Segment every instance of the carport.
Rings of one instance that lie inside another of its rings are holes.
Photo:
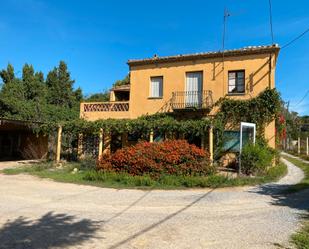
[[[15,120],[0,118],[0,161],[14,160],[27,159],[41,159],[47,157],[48,147],[48,137],[49,136],[34,132],[34,128],[41,123],[35,122],[25,121],[19,120]]]

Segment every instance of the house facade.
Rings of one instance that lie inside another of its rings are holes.
[[[178,113],[184,117],[189,116],[197,112],[203,115],[203,111],[209,109],[218,100],[222,97],[247,100],[256,96],[267,88],[275,88],[275,71],[278,54],[280,49],[277,44],[269,46],[265,46],[249,47],[221,52],[213,52],[171,56],[163,57],[155,56],[151,58],[133,60],[129,60],[128,63],[130,70],[130,84],[111,89],[110,102],[98,103],[81,103],[80,117],[91,121],[99,119],[115,118],[116,119],[133,119],[145,115],[168,112]],[[275,122],[271,122],[265,130],[265,137],[271,147],[275,147]],[[211,115],[215,114],[217,110],[213,108],[210,113],[205,111],[205,115]]]

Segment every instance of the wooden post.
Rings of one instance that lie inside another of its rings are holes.
[[[308,157],[309,153],[309,137],[307,137],[306,140],[306,154]]]
[[[56,163],[59,163],[60,162],[61,148],[61,143],[62,137],[61,139],[62,133],[62,127],[60,124],[58,127],[57,138],[57,142],[56,157]]]
[[[121,137],[122,143],[122,148],[126,147],[127,145],[128,147],[128,134],[129,133],[126,132],[122,133]]]
[[[78,136],[78,149],[77,153],[78,155],[78,159],[82,159],[83,157],[83,135],[81,132]]]
[[[201,136],[201,149],[205,150],[206,148],[205,134],[203,133]]]
[[[214,155],[213,150],[213,129],[212,125],[209,129],[209,149],[210,159],[211,163],[213,163],[213,159]]]
[[[103,153],[104,155],[112,153],[111,152],[111,133],[108,133],[104,132],[103,135]]]
[[[300,154],[300,137],[298,137],[298,154]]]
[[[154,131],[152,130],[150,131],[149,142],[152,143],[153,143],[154,137]]]
[[[99,139],[99,143],[98,154],[98,158],[99,160],[102,156],[103,150],[103,130],[104,129],[100,128]]]

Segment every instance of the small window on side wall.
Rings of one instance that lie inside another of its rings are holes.
[[[229,71],[228,74],[228,93],[234,94],[232,93],[245,93],[245,71],[243,70],[240,70],[236,71]]]
[[[155,77],[151,77],[150,80],[150,98],[162,98],[163,96],[163,78],[162,76],[159,76]]]

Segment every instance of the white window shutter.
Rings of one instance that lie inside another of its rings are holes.
[[[151,97],[162,97],[163,91],[163,78],[161,77],[152,77],[151,80],[151,86],[150,84],[151,89],[150,94],[151,92]]]

